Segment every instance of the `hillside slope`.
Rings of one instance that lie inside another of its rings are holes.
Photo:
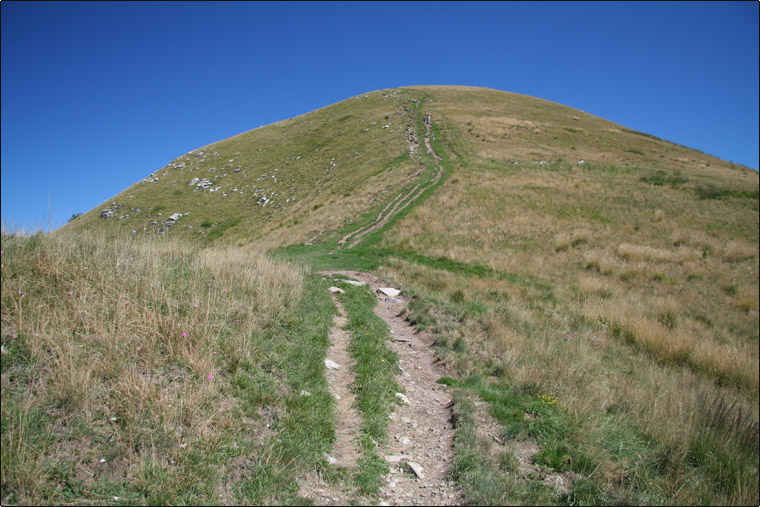
[[[88,229],[114,235],[165,236],[188,240],[200,247],[230,244],[245,252],[264,250],[314,269],[370,271],[402,288],[410,303],[405,319],[435,336],[436,352],[453,374],[439,380],[450,388],[458,421],[451,474],[470,503],[655,504],[758,503],[758,172],[564,106],[527,96],[480,88],[420,86],[368,93],[296,118],[251,131],[191,152],[64,227],[60,234]]]
[[[621,126],[571,108],[527,96],[479,88],[439,86],[392,89],[367,93],[292,119],[266,126],[202,147],[180,157],[63,227],[67,230],[104,230],[110,233],[163,234],[199,241],[247,242],[269,237],[277,243],[307,242],[325,231],[341,228],[420,176],[424,163],[420,142],[424,134],[423,115],[433,113],[458,155],[496,165],[509,164],[605,163],[626,166],[658,178],[657,170],[686,172],[693,175],[693,184],[722,185],[735,190],[754,190],[758,186],[755,172]]]
[[[344,220],[366,209],[368,205],[415,177],[421,165],[415,133],[421,123],[417,110],[419,93],[407,90],[390,90],[362,95],[299,117],[256,129],[195,150],[178,158],[64,227],[76,230],[90,229],[137,234],[169,234],[174,237],[207,242],[218,238],[248,240],[260,238],[286,224],[294,225],[303,237],[339,226]]]

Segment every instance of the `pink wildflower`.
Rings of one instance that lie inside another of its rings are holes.
[[[182,333],[182,337],[187,337],[188,336],[187,333]]]
[[[567,334],[567,337],[565,337],[569,340],[573,338],[573,335],[571,334]]]
[[[208,380],[209,379],[213,379],[213,375],[212,374],[208,374],[210,375],[207,375]]]
[[[70,295],[73,295],[73,292],[70,291],[66,294]]]

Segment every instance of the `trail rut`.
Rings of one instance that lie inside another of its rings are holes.
[[[354,248],[361,240],[365,235],[384,226],[389,220],[403,210],[418,198],[428,189],[438,183],[443,173],[443,169],[440,162],[441,158],[433,151],[430,141],[432,122],[432,118],[428,116],[425,122],[427,132],[424,140],[428,153],[433,155],[436,172],[435,176],[424,184],[420,183],[416,184],[407,194],[400,193],[385,207],[371,223],[347,234],[338,241],[339,246],[351,241],[345,248]]]

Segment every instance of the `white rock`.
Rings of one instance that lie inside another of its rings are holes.
[[[411,403],[409,399],[402,393],[396,393],[396,397],[400,399],[403,402],[408,405],[411,405]]]
[[[396,455],[386,455],[384,459],[390,463],[398,463],[405,460],[408,460],[408,456]]]
[[[392,297],[398,296],[400,294],[400,290],[393,288],[378,288],[378,292],[379,292],[387,296]]]
[[[424,474],[422,473],[423,469],[420,465],[414,462],[408,461],[407,464],[414,474],[420,479],[424,480]]]
[[[337,459],[327,454],[324,454],[324,456],[329,465],[332,465],[337,463]]]
[[[342,293],[346,292],[344,290],[337,287],[330,287],[328,290],[332,293]]]
[[[334,369],[336,370],[340,369],[340,365],[329,359],[325,359],[324,362],[326,367],[330,369]]]
[[[365,286],[366,284],[367,283],[359,281],[351,280],[342,280],[346,283],[355,286]]]

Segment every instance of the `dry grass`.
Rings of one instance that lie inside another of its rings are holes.
[[[80,476],[82,487],[91,489],[120,480],[139,485],[154,464],[159,465],[170,480],[182,482],[193,469],[193,456],[218,452],[220,439],[228,439],[242,429],[254,435],[261,430],[242,419],[238,402],[230,396],[233,378],[221,366],[245,362],[256,363],[265,326],[300,299],[303,275],[300,270],[235,250],[199,250],[168,241],[108,241],[86,237],[76,239],[36,237],[28,240],[4,235],[2,261],[3,421],[11,413],[13,424],[3,427],[3,503],[41,503],[63,499],[56,490],[55,466],[80,468],[88,472]],[[213,482],[186,490],[210,494]],[[55,439],[42,448],[34,442],[49,438]]]
[[[749,200],[701,200],[691,187],[695,182],[708,181],[725,188],[757,188],[757,174],[729,170],[725,163],[700,166],[686,149],[666,150],[660,142],[617,129],[617,133],[643,143],[626,147],[645,154],[633,165],[609,143],[591,150],[574,131],[594,133],[600,120],[581,114],[558,129],[556,117],[548,121],[551,104],[522,104],[517,96],[501,102],[485,92],[465,108],[453,107],[439,93],[430,105],[456,123],[450,134],[467,152],[468,166],[458,169],[449,181],[385,235],[384,245],[461,263],[485,265],[497,272],[492,276],[476,277],[389,258],[383,268],[387,276],[450,309],[453,323],[438,326],[447,335],[446,344],[458,339],[466,345],[463,352],[452,352],[445,361],[464,375],[474,373],[493,375],[497,382],[561,393],[562,402],[584,427],[588,447],[613,412],[672,450],[673,480],[659,483],[667,502],[700,503],[711,497],[717,502],[755,502],[757,490],[749,476],[738,474],[733,493],[704,493],[703,483],[687,465],[691,446],[700,438],[704,399],[724,395],[757,420],[758,363],[757,322],[758,259],[757,212]],[[641,180],[659,169],[688,180],[679,187],[650,185]],[[611,478],[614,458],[599,445],[598,456],[607,456]],[[574,158],[585,159],[585,164],[570,163]]]
[[[613,293],[609,283],[594,276],[590,276],[582,274],[578,276],[578,283],[579,293],[584,297],[594,296],[603,297],[608,297]]]
[[[672,250],[661,249],[648,246],[637,245],[626,243],[622,243],[617,247],[617,252],[620,257],[625,260],[652,262],[674,262],[678,263],[697,260],[702,256],[698,251],[682,247]]]

